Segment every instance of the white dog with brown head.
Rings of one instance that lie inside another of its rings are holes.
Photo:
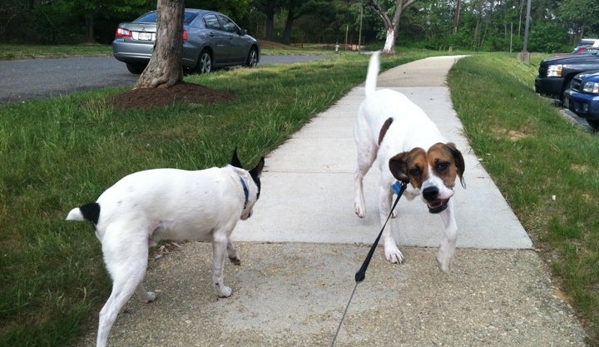
[[[397,181],[408,183],[413,187],[405,191],[405,196],[410,200],[420,194],[430,213],[439,213],[445,225],[445,234],[438,251],[437,260],[442,271],[447,272],[455,251],[457,236],[457,227],[454,215],[452,197],[454,193],[453,187],[457,176],[465,189],[465,183],[463,176],[465,166],[463,156],[453,143],[446,140],[423,110],[413,103],[404,94],[388,89],[376,90],[376,82],[379,70],[379,52],[375,52],[370,59],[365,86],[366,99],[360,104],[355,129],[355,137],[357,148],[357,168],[355,174],[355,213],[362,219],[365,214],[365,205],[362,180],[376,159],[381,171],[381,178],[379,190],[379,211],[382,226],[390,213],[393,193],[391,187]],[[392,232],[387,228],[383,233],[385,256],[388,261],[395,263],[402,263],[405,258],[398,248]]]

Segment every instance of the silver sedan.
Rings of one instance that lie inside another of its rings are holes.
[[[243,65],[241,66],[253,67],[258,64],[260,57],[260,49],[257,41],[228,17],[218,12],[196,9],[185,9],[183,40],[183,52],[182,65],[188,71],[202,73],[207,73],[216,68]],[[128,69],[131,73],[140,74],[148,64],[155,44],[156,34],[156,11],[151,11],[131,22],[122,23],[118,26],[112,46],[114,57],[118,60],[126,63]]]

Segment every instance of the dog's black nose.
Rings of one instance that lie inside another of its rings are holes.
[[[434,186],[430,186],[430,187],[425,188],[422,192],[424,199],[428,201],[433,201],[437,199],[439,192],[438,188]]]

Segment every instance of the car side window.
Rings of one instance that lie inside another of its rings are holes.
[[[205,22],[205,27],[209,29],[222,30],[221,26],[216,15],[212,14],[208,14],[203,18],[204,24]]]
[[[221,15],[219,18],[225,31],[232,33],[237,33],[238,31],[237,26],[233,21],[226,17]]]

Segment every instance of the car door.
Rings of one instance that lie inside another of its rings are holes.
[[[224,30],[226,34],[227,40],[227,49],[226,49],[228,57],[227,60],[230,64],[243,64],[246,59],[247,50],[246,48],[247,44],[243,38],[241,30],[236,23],[229,18],[219,13],[218,17]]]
[[[220,21],[215,13],[209,13],[204,15],[203,19],[206,32],[206,45],[212,49],[213,53],[213,65],[218,66],[229,63],[228,56],[229,35],[223,28]]]

